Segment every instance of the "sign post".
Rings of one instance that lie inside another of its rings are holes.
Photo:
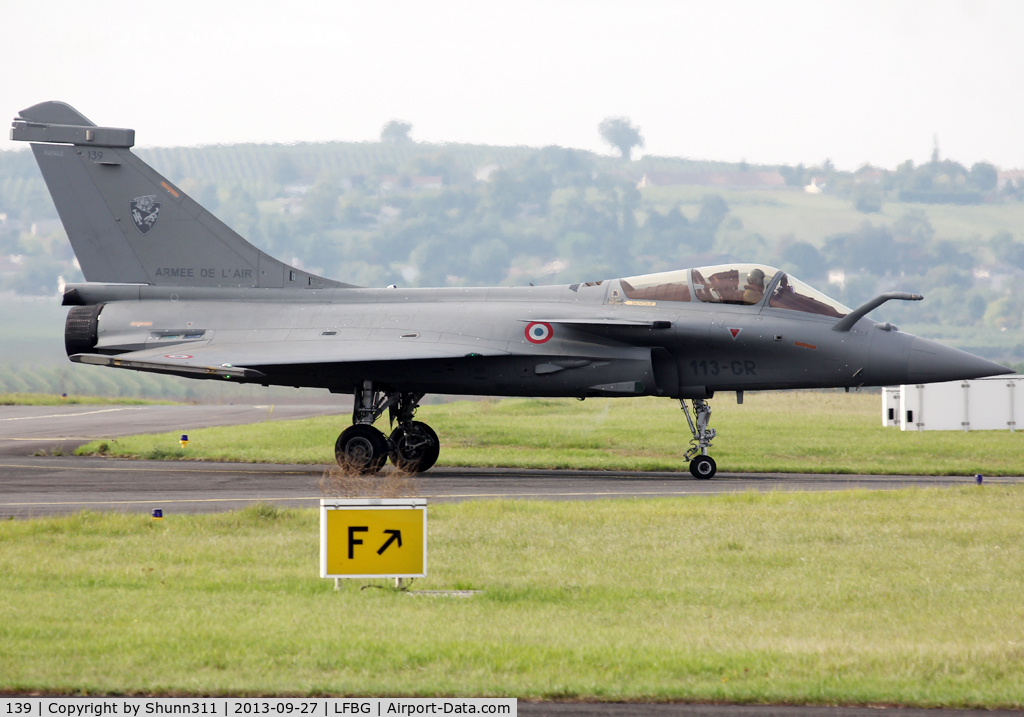
[[[397,586],[403,578],[425,577],[427,563],[426,500],[417,498],[396,499],[320,499],[320,577],[335,578],[337,588],[340,578],[395,578]]]

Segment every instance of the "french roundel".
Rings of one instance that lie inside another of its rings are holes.
[[[169,355],[165,355],[165,358],[176,359],[191,359],[193,355],[181,354],[171,354]]]
[[[547,342],[552,337],[552,328],[549,323],[541,322],[530,322],[525,329],[525,335],[528,341],[534,344],[539,344]]]

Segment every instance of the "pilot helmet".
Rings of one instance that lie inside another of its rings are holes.
[[[762,269],[756,268],[747,274],[747,283],[756,286],[763,286],[765,275]]]

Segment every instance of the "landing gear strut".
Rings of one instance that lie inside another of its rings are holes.
[[[695,422],[691,417],[685,399],[679,399],[693,437],[690,443],[690,447],[684,457],[690,460],[689,469],[694,477],[700,479],[710,479],[715,475],[717,468],[715,461],[708,454],[708,450],[711,446],[711,442],[717,434],[716,430],[708,427],[711,413],[711,406],[703,399],[692,399]]]
[[[398,425],[391,434],[389,439],[390,447],[390,458],[394,466],[399,470],[410,473],[424,472],[433,466],[439,455],[439,440],[435,432],[427,424],[413,420],[414,414],[423,396],[423,393],[400,393],[397,402],[390,408],[390,417],[392,425],[397,421]]]
[[[439,441],[435,432],[428,425],[412,420],[423,394],[387,391],[370,381],[362,381],[356,388],[354,394],[353,425],[343,431],[337,439],[335,450],[337,462],[343,469],[362,474],[371,474],[380,470],[389,457],[397,469],[411,473],[423,472],[433,466],[439,456]],[[386,411],[393,426],[397,419],[398,425],[388,438],[372,425]]]

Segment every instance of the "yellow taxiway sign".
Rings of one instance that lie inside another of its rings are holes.
[[[426,577],[426,499],[321,499],[321,545],[320,576],[324,578],[397,578]]]

